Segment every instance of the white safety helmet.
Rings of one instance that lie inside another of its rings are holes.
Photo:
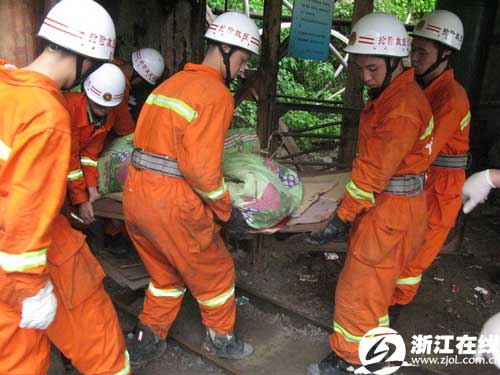
[[[479,340],[481,340],[486,343],[489,350],[485,353],[478,354],[479,357],[493,358],[495,363],[493,364],[498,368],[500,368],[500,312],[490,317],[482,327]]]
[[[413,36],[421,37],[439,42],[451,48],[451,49],[459,51],[463,42],[464,32],[463,25],[459,17],[453,13],[446,10],[436,10],[424,16],[416,25],[414,31],[410,34]]]
[[[367,15],[358,20],[352,29],[349,39],[349,43],[344,49],[345,52],[356,54],[369,55],[400,57],[404,57],[408,56],[409,50],[409,38],[403,23],[393,15],[381,12],[376,12]]]
[[[111,17],[103,7],[93,0],[60,0],[49,12],[43,22],[39,31],[38,36],[66,49],[87,57],[100,60],[109,60],[113,58],[116,41],[116,34],[114,24]]]
[[[258,56],[261,42],[259,31],[254,21],[244,14],[236,12],[226,12],[217,17],[212,23],[205,34],[205,38],[237,47],[248,51]]]
[[[109,63],[105,63],[87,78],[84,83],[84,87],[87,97],[94,102],[104,107],[114,107],[118,105],[123,101],[126,83],[124,75],[120,68],[113,64]]]
[[[163,73],[165,64],[162,55],[156,50],[152,48],[143,48],[132,53],[132,64],[135,71],[145,80],[153,86]]]

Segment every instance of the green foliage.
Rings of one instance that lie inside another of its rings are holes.
[[[280,61],[277,88],[278,95],[328,100],[342,100],[342,95],[332,98],[344,85],[346,75],[344,71],[335,78],[335,72],[340,63],[332,54],[327,62],[320,62],[312,60],[305,60],[286,57]],[[375,0],[374,6],[376,11],[383,11],[392,13],[398,16],[404,23],[410,14],[409,22],[414,23],[423,15],[434,9],[436,0]],[[284,117],[284,121],[288,126],[290,130],[298,130],[322,124],[340,120],[340,116],[296,111],[290,111]],[[256,126],[256,104],[252,102],[244,102],[235,110],[235,126],[239,127],[250,124]],[[354,0],[337,0],[335,6],[334,17],[348,19],[352,17]],[[228,9],[243,10],[243,0],[208,0],[208,5],[213,8],[224,9],[226,2]],[[339,134],[340,130],[339,125],[311,131],[312,134]],[[249,0],[250,10],[254,12],[263,13],[264,0]],[[310,139],[299,140],[300,145],[308,147],[317,142]],[[343,47],[343,43],[333,38],[332,42],[340,52]],[[289,35],[290,29],[282,29],[281,38],[282,42]],[[284,5],[282,9],[284,15],[292,15]],[[348,29],[338,30],[345,35],[349,33]],[[279,97],[280,101],[298,101]],[[253,61],[248,65],[256,66],[257,61]],[[256,23],[261,27],[261,22]],[[292,4],[294,0],[289,0]]]
[[[419,19],[425,14],[431,12],[435,7],[436,0],[375,0],[375,10],[380,11],[388,12],[398,16],[402,21],[406,21],[408,14],[411,14],[410,23],[414,23]]]

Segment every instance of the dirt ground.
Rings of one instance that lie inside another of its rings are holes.
[[[397,321],[392,327],[398,331],[405,340],[408,355],[411,347],[412,335],[454,335],[455,337],[464,335],[477,336],[483,323],[491,316],[500,310],[500,285],[494,283],[491,276],[500,265],[500,217],[481,214],[479,210],[466,219],[466,226],[464,239],[458,253],[453,255],[440,255],[424,275],[420,291],[414,302],[404,308]],[[296,250],[301,242],[290,242],[290,251],[271,251],[269,266],[266,272],[255,274],[246,254],[239,250],[237,265],[239,283],[296,309],[305,315],[331,326],[335,285],[346,253],[337,253],[339,260],[325,260],[323,254],[297,254]],[[494,374],[500,371],[490,366],[469,365],[467,366],[438,364],[424,366],[433,371],[445,374],[468,374],[478,371],[485,374]],[[474,289],[482,287],[488,294],[484,295]],[[300,281],[301,277],[310,277],[310,281]]]
[[[458,253],[453,255],[441,255],[424,275],[421,289],[415,301],[403,309],[398,320],[392,327],[405,339],[408,357],[413,335],[452,335],[456,337],[466,335],[477,336],[484,321],[500,310],[500,286],[491,281],[491,276],[500,264],[500,216],[483,215],[478,211],[467,218],[464,240]],[[294,309],[326,326],[331,326],[335,285],[345,257],[344,253],[338,252],[339,260],[325,260],[323,253],[311,254],[299,253],[301,241],[286,240],[290,243],[290,251],[271,248],[267,271],[257,270],[251,263],[252,255],[242,250],[233,253],[237,269],[238,284]],[[227,374],[222,369],[168,340],[169,344],[166,355],[138,373],[142,375],[158,375],[162,374],[191,375],[205,374],[222,375]],[[306,335],[328,351],[327,331],[311,326],[301,329],[294,327],[287,316],[261,311],[253,305],[253,301],[238,296],[238,319],[264,321],[280,328],[285,336],[297,335],[298,341]],[[435,373],[464,375],[479,372],[483,374],[495,374],[500,371],[488,365],[446,365],[437,363],[423,366]],[[120,321],[125,332],[131,331],[134,323],[130,316],[120,313]],[[111,295],[124,291],[108,280],[106,286]],[[488,292],[487,296],[474,289],[479,286]],[[68,374],[77,375],[77,371],[71,370]],[[311,355],[304,349],[304,356]],[[310,281],[300,280],[308,276]]]

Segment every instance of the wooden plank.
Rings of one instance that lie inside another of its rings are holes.
[[[148,285],[150,278],[142,263],[140,265],[133,268],[122,268],[120,267],[126,260],[105,255],[97,255],[97,257],[106,274],[122,287],[127,287],[133,290],[136,290],[144,288]],[[132,262],[137,263],[134,259]]]
[[[298,146],[293,138],[294,137],[284,136],[282,139],[285,150],[291,155],[293,154],[297,154],[301,152],[301,150]],[[288,128],[281,117],[279,120],[279,128],[278,128],[280,132],[288,132]],[[293,162],[294,161],[308,162],[307,156],[300,155],[292,158]],[[311,171],[315,168],[309,166],[295,165],[299,171]]]
[[[117,200],[108,198],[101,198],[93,203],[93,207],[95,216],[99,217],[115,219],[124,220],[123,210],[121,202]]]

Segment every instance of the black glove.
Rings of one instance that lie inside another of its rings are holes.
[[[342,220],[335,214],[333,218],[326,226],[323,230],[316,232],[309,233],[304,240],[307,244],[312,245],[324,245],[329,242],[348,232],[349,231],[350,223]]]
[[[214,220],[217,224],[222,226],[226,232],[227,232],[233,237],[237,239],[241,239],[245,238],[248,234],[250,228],[247,224],[245,219],[241,212],[236,208],[233,207],[231,213],[230,218],[225,222],[223,221],[214,214]]]

